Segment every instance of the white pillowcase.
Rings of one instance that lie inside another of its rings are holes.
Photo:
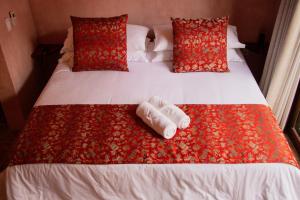
[[[172,25],[168,24],[165,25],[159,25],[153,26],[154,36],[155,34],[154,44],[155,42],[153,51],[160,51],[173,50],[173,32]]]
[[[153,51],[158,51],[173,50],[173,34],[172,25],[170,24],[167,24],[163,25],[157,25],[153,26],[153,30],[155,35],[155,45]],[[245,44],[240,43],[238,39],[237,29],[235,26],[229,25],[227,31],[227,47],[230,48],[245,48]]]
[[[74,64],[74,52],[72,51],[68,51],[67,53],[66,51],[58,61],[59,64],[63,64],[69,66],[71,68],[73,68]]]
[[[151,30],[147,27],[138,25],[127,24],[127,51],[146,51],[147,47],[147,38],[148,32]]]
[[[168,50],[164,51],[151,51],[147,52],[147,55],[150,62],[157,62],[172,61],[173,59],[173,51],[171,50]]]
[[[172,61],[173,59],[173,51],[171,50],[168,50],[164,51],[153,51],[147,52],[147,56],[150,62],[157,62]],[[236,49],[227,49],[227,61],[230,62],[244,62],[244,58],[240,51]]]
[[[231,49],[240,48],[245,48],[245,44],[241,43],[238,38],[237,27],[232,25],[229,25],[227,31],[227,47]]]
[[[150,62],[146,51],[127,51],[127,61],[130,62]]]
[[[73,29],[74,28],[70,27],[69,26],[67,36],[64,42],[64,44],[61,50],[60,51],[61,54],[72,51],[74,51],[73,42]]]
[[[146,46],[147,40],[146,41],[147,35],[150,29],[148,27],[137,25],[127,24],[127,51],[144,51],[146,50]],[[73,29],[71,26],[68,30],[67,38],[65,39],[63,48],[61,49],[60,53],[64,53],[70,51],[74,51],[73,42]]]
[[[152,63],[159,62],[172,61],[173,59],[173,52],[172,50],[168,50],[166,51],[156,51],[158,52],[152,51],[147,52],[143,51],[128,51],[127,54],[127,61],[130,62],[154,62]],[[244,58],[240,51],[235,49],[228,49],[227,52],[227,61],[230,62],[244,62]],[[67,65],[71,68],[73,67],[73,61],[74,53],[71,51],[64,53],[62,57],[59,59],[59,63]]]
[[[146,51],[127,51],[127,61],[130,62],[150,62],[147,55]],[[59,60],[58,62],[61,64],[64,64],[72,68],[74,64],[74,52],[72,51],[67,51],[69,52],[65,52]]]
[[[245,61],[244,57],[241,52],[240,50],[236,49],[227,49],[227,61],[230,62],[243,62]]]

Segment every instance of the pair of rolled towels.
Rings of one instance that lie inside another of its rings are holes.
[[[184,113],[181,109],[157,96],[153,96],[149,100],[142,103],[137,107],[136,113],[144,122],[162,136],[167,139],[171,139],[175,135],[177,128],[184,129],[188,127],[190,123],[190,117]]]

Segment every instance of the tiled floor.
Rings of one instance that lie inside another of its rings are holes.
[[[0,172],[4,170],[6,167],[9,161],[9,157],[11,153],[11,149],[13,144],[14,144],[17,134],[18,133],[9,130],[9,129],[2,125],[0,125]]]

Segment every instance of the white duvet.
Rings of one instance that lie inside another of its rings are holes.
[[[93,165],[57,164],[43,164],[21,165],[10,167],[2,174],[8,199],[225,199],[279,199],[300,199],[300,170],[293,166],[285,164],[273,163],[275,164],[179,164],[152,165],[148,164]],[[160,96],[171,102],[178,104],[186,103],[207,104],[267,104],[246,64],[242,62],[229,63],[231,73],[194,73],[176,74],[170,72],[171,63],[129,63],[129,73],[123,72],[82,72],[72,73],[69,68],[63,65],[59,65],[37,102],[35,106],[54,104],[136,104],[154,95]]]

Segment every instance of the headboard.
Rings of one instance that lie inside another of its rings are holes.
[[[280,0],[241,0],[243,1],[235,0],[53,0],[49,1],[41,0],[30,0],[32,11],[40,40],[39,41],[53,43],[61,42],[65,36],[66,30],[71,24],[69,17],[70,15],[86,17],[105,17],[114,16],[127,13],[129,16],[129,23],[145,25],[150,26],[154,24],[159,24],[170,23],[170,17],[183,17],[190,18],[209,17],[230,16],[230,23],[238,26],[240,37],[242,41],[256,41],[261,32],[265,33],[267,37],[271,35],[272,30]]]

